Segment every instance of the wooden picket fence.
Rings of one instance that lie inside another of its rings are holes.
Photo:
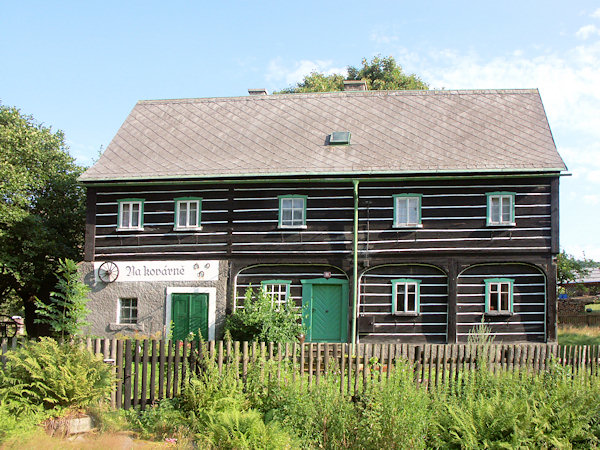
[[[558,319],[560,326],[570,325],[569,326],[581,327],[585,326],[590,327],[600,327],[600,314],[596,313],[582,313],[580,314],[559,314]]]
[[[405,361],[412,365],[415,382],[427,389],[433,389],[442,384],[458,382],[462,373],[473,370],[483,358],[492,372],[526,370],[536,374],[545,371],[552,358],[560,365],[571,367],[573,376],[593,376],[598,374],[600,358],[600,346],[562,346],[555,344],[494,344],[486,346],[463,344],[357,344],[353,352],[351,344],[327,343],[286,344],[213,341],[205,343],[181,341],[116,339],[88,339],[83,342],[90,351],[102,356],[105,362],[113,366],[116,382],[111,401],[114,408],[144,407],[161,399],[178,396],[192,374],[203,370],[209,360],[221,374],[225,370],[233,370],[238,377],[245,381],[251,367],[256,364],[263,368],[266,363],[277,368],[277,377],[287,370],[295,380],[299,380],[309,388],[325,377],[339,377],[340,394],[355,395],[375,380],[381,381],[388,378],[397,361]],[[1,343],[1,354],[20,345],[17,339],[5,340]]]

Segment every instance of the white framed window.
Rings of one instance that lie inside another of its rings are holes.
[[[487,193],[487,226],[515,226],[515,193],[507,192],[493,192],[491,193]]]
[[[261,282],[261,288],[267,296],[268,295],[271,299],[271,303],[274,308],[278,309],[288,301],[290,289],[291,281],[287,280],[266,280]]]
[[[202,198],[175,198],[175,230],[201,230],[201,220]]]
[[[418,315],[420,312],[420,280],[410,279],[396,279],[392,281],[392,314],[397,315]]]
[[[136,324],[138,320],[138,309],[137,298],[119,298],[118,303],[118,312],[117,323],[122,324]]]
[[[485,295],[486,299],[485,308],[485,313],[491,315],[513,314],[513,288],[514,280],[506,278],[493,278],[491,279],[485,279]]]
[[[396,228],[401,228],[422,227],[421,218],[421,201],[422,195],[418,194],[399,194],[393,196],[394,208],[394,219],[393,226]]]
[[[279,228],[306,228],[306,207],[307,197],[300,195],[289,195],[287,196],[279,196]]]
[[[118,201],[118,230],[143,230],[144,199],[124,199]]]

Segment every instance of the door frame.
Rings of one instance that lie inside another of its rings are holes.
[[[312,324],[312,311],[311,306],[313,289],[313,285],[337,285],[341,286],[342,292],[342,304],[341,331],[340,342],[348,342],[348,328],[349,306],[348,302],[349,296],[349,284],[348,280],[336,278],[315,278],[311,279],[300,280],[302,284],[302,315],[303,325],[305,317]],[[306,339],[308,342],[312,342],[312,327],[309,327],[307,323],[305,328],[306,334]]]
[[[173,293],[202,294],[208,294],[208,341],[215,340],[216,308],[216,287],[167,287],[166,290],[165,317],[165,321],[163,335],[166,337],[168,333],[171,320],[172,296]]]

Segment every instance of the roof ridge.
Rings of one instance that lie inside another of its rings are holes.
[[[320,97],[383,96],[437,95],[474,95],[497,94],[539,94],[538,88],[516,88],[514,89],[458,89],[448,90],[444,89],[428,90],[379,90],[357,91],[341,91],[319,92],[281,94],[259,95],[251,95],[227,97],[210,97],[167,99],[159,99],[139,100],[137,104],[157,104],[180,103],[201,103],[223,101],[272,101],[282,99],[287,99],[296,97],[313,98]]]

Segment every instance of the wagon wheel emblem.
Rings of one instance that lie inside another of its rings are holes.
[[[9,316],[4,315],[0,315],[0,337],[5,338],[11,338],[16,336],[18,329],[18,325],[16,321]]]
[[[116,264],[112,261],[108,261],[101,264],[98,270],[98,276],[100,280],[106,283],[111,283],[117,280],[119,274],[119,270]]]

